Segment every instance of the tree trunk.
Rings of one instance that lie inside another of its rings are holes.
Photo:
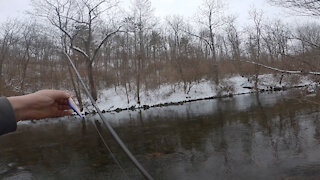
[[[93,74],[92,63],[90,62],[88,63],[87,64],[88,78],[89,82],[89,86],[90,92],[92,96],[95,101],[97,100],[97,92],[94,81]]]
[[[5,82],[3,76],[3,69],[2,71],[3,67],[3,64],[4,58],[3,56],[0,60],[0,92],[2,92],[5,86]]]
[[[260,66],[259,65],[255,65],[255,79],[254,88],[257,92],[258,90],[259,76]]]
[[[26,63],[27,64],[24,64],[22,75],[22,78],[20,86],[21,93],[25,94],[24,93],[24,88],[25,82],[25,78],[27,71],[27,67],[29,62],[29,58]]]
[[[125,91],[127,99],[127,103],[130,104],[129,96],[128,91],[127,85],[126,81],[124,85],[125,87]]]
[[[137,91],[136,89],[137,93],[137,102],[140,106],[141,101],[140,103],[140,71],[141,71],[140,67],[141,61],[139,56],[138,60],[137,71],[137,75],[136,79],[137,77],[136,81]]]
[[[212,63],[212,67],[213,69],[212,70],[214,81],[216,85],[219,85],[219,71],[218,64],[215,58],[213,56],[212,59],[213,57]]]

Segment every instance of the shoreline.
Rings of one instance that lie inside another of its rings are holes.
[[[126,108],[118,108],[111,110],[99,109],[104,113],[111,113],[116,112],[118,113],[122,111],[130,111],[143,110],[147,110],[151,108],[163,107],[172,106],[183,105],[186,103],[194,102],[198,101],[211,100],[218,99],[231,98],[235,96],[245,95],[247,94],[262,93],[271,92],[286,91],[292,89],[296,89],[308,87],[313,85],[315,85],[311,83],[311,84],[302,85],[298,85],[289,87],[284,86],[282,87],[271,87],[268,89],[260,89],[257,91],[253,90],[253,91],[238,93],[231,94],[233,93],[231,93],[218,96],[211,96],[202,98],[198,98],[186,100],[175,102],[170,102],[162,103],[151,105],[147,105],[133,106]],[[90,112],[84,111],[84,115],[93,115],[97,113],[94,109]],[[245,89],[254,89],[248,87]]]

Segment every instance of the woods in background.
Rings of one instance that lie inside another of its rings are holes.
[[[69,54],[87,83],[94,98],[98,98],[98,90],[108,88],[115,88],[124,87],[127,94],[134,93],[139,104],[142,91],[159,88],[163,84],[171,84],[182,83],[186,94],[199,81],[203,79],[210,80],[214,84],[219,84],[221,79],[227,76],[237,74],[245,76],[253,76],[257,84],[259,73],[271,72],[256,65],[243,63],[240,61],[251,61],[282,69],[308,71],[319,71],[320,41],[320,25],[316,23],[302,24],[295,26],[284,23],[280,19],[268,20],[261,11],[253,9],[249,12],[251,18],[246,27],[240,27],[235,17],[226,13],[225,5],[220,0],[204,0],[202,5],[194,19],[185,19],[177,14],[161,19],[154,16],[150,0],[134,0],[129,9],[125,11],[118,6],[118,2],[114,0],[56,0],[36,1],[32,2],[34,8],[30,16],[30,22],[8,21],[0,26],[0,87],[2,95],[23,94],[45,88],[67,89],[75,92],[78,102],[82,104],[81,89],[70,68],[63,51]],[[306,6],[309,10],[310,15],[319,16],[320,8],[310,10],[310,6]],[[298,7],[291,1],[285,4],[273,1],[273,3],[279,4],[289,7]]]

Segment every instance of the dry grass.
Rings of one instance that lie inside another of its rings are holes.
[[[148,62],[144,65],[144,69],[140,71],[140,75],[141,85],[147,89],[157,89],[161,84],[168,83],[173,84],[179,82],[184,82],[186,83],[199,81],[203,79],[212,80],[214,75],[211,61],[202,59],[179,59],[175,60],[160,60]],[[66,61],[44,61],[34,60],[29,63],[25,80],[25,86],[26,92],[32,92],[40,89],[49,88],[55,88],[72,90],[72,85],[70,79],[70,75]],[[133,61],[129,64],[123,64],[113,65],[113,60],[109,60],[110,65],[100,60],[94,67],[94,77],[98,89],[114,87],[129,83],[133,86],[136,82],[137,72],[135,71]],[[281,60],[273,61],[262,58],[260,62],[266,65],[282,69],[289,70],[320,71],[320,62],[318,61],[319,55],[314,54],[304,55],[292,57],[287,57]],[[20,94],[19,87],[21,80],[21,65],[18,60],[14,59],[5,63],[4,68],[4,78],[12,84],[5,86],[1,89],[1,94],[6,96]],[[229,76],[238,74],[246,76],[250,76],[255,74],[256,66],[248,63],[240,63],[234,60],[222,60],[218,62],[219,78],[222,79]],[[87,83],[87,71],[84,63],[80,64],[80,60],[77,60],[77,68],[84,79]],[[260,68],[259,74],[274,73],[274,71],[264,68]],[[222,81],[223,88],[228,88],[228,92],[233,90],[228,85],[224,85]],[[290,82],[300,81],[296,77],[292,76]],[[316,81],[320,81],[320,77],[315,76],[312,78]]]

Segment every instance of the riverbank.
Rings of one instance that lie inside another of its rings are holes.
[[[302,101],[299,94],[300,88],[295,90],[267,93],[242,95],[222,100],[199,101],[182,105],[154,108],[144,111],[124,111],[117,113],[105,113],[106,118],[130,150],[152,175],[156,179],[200,179],[209,180],[213,178],[220,179],[289,179],[297,177],[301,179],[316,179],[319,175],[320,156],[319,131],[320,123],[317,119],[320,115],[318,106],[306,101]],[[88,115],[85,120],[81,120],[77,117],[67,117],[36,121],[19,122],[17,132],[3,136],[0,142],[0,179],[49,179],[53,177],[60,179],[80,179],[84,177],[91,179],[106,179],[120,180],[129,178],[123,176],[123,172],[113,161],[112,157],[107,154],[92,122],[99,119],[98,115]],[[122,166],[132,179],[140,179],[141,176],[104,127],[103,125],[101,131],[107,144],[111,147],[115,157],[120,160]]]
[[[181,105],[187,102],[220,98],[231,97],[237,95],[248,94],[257,92],[276,91],[284,90],[294,88],[309,87],[308,90],[313,91],[317,84],[308,76],[292,75],[270,74],[259,75],[258,89],[253,88],[255,81],[253,77],[245,77],[237,75],[228,77],[221,80],[218,86],[214,83],[208,80],[203,80],[189,84],[187,89],[185,89],[184,83],[168,84],[163,85],[156,89],[152,90],[142,91],[140,98],[140,104],[137,103],[134,92],[130,92],[126,94],[125,88],[117,88],[117,91],[113,88],[103,90],[99,92],[99,97],[97,103],[98,107],[104,112],[117,112],[125,110],[148,109],[152,107],[159,107],[171,105]],[[87,114],[95,111],[87,99],[86,101],[86,105],[83,113]]]

